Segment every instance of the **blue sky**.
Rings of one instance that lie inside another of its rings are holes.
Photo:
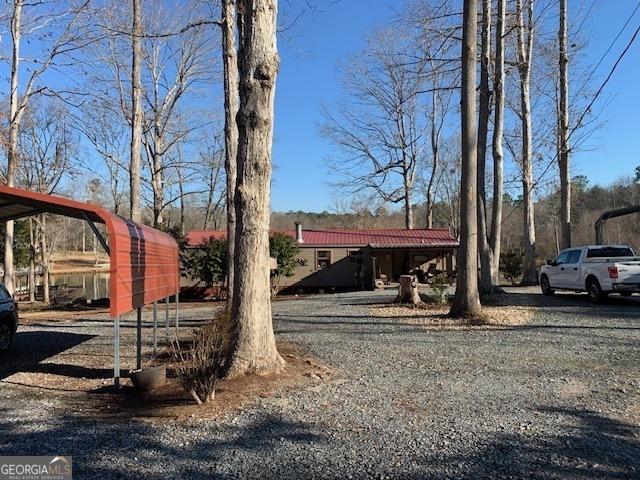
[[[299,210],[320,211],[331,208],[331,190],[327,184],[328,177],[323,161],[331,149],[327,142],[318,136],[317,125],[321,121],[320,106],[336,100],[340,92],[336,64],[351,52],[361,49],[366,31],[390,18],[401,2],[385,1],[342,0],[334,3],[323,12],[303,16],[296,27],[297,36],[289,41],[280,40],[282,63],[277,87],[274,156],[276,167],[272,197],[272,209],[278,211]],[[640,162],[640,123],[638,116],[640,109],[640,94],[638,90],[640,75],[640,41],[636,41],[619,66],[602,96],[609,98],[606,110],[599,119],[604,123],[590,143],[598,149],[576,153],[573,157],[572,175],[587,175],[592,184],[607,184],[624,175],[629,175]],[[596,0],[596,5],[585,25],[589,38],[589,44],[585,52],[589,62],[595,64],[607,48],[635,6],[637,0]],[[634,18],[598,70],[594,82],[597,88],[640,23],[640,11]]]

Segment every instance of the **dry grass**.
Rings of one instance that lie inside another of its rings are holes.
[[[448,317],[449,305],[442,306],[431,304],[424,304],[415,306],[392,304],[375,304],[370,306],[370,313],[372,317],[395,319],[400,323],[422,326],[428,328],[451,328],[468,327],[476,325],[481,325],[497,327],[507,327],[520,326],[529,323],[535,312],[535,307],[531,306],[488,305],[483,307],[482,317],[472,319],[459,319]]]

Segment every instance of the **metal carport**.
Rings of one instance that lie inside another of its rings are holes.
[[[141,308],[148,304],[154,303],[154,347],[156,343],[157,317],[157,300],[166,299],[166,319],[168,323],[168,301],[170,296],[175,295],[176,301],[176,329],[178,325],[179,273],[179,248],[176,241],[169,235],[156,229],[135,223],[97,206],[52,195],[48,195],[21,189],[4,186],[0,186],[0,223],[43,213],[50,213],[85,220],[90,226],[110,258],[110,315],[114,320],[114,383],[119,385],[120,371],[119,324],[121,315],[137,309],[137,368],[141,368]],[[97,228],[96,222],[106,225],[107,237],[106,240]]]

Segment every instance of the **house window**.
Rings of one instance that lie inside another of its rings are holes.
[[[317,259],[317,265],[316,269],[322,269],[327,267],[330,266],[331,262],[331,251],[327,250],[318,250],[316,255]]]

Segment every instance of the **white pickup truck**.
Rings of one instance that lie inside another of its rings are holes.
[[[554,261],[549,260],[541,269],[540,284],[544,295],[553,295],[556,290],[567,290],[579,292],[586,291],[593,302],[597,302],[603,299],[610,293],[618,293],[624,296],[629,296],[635,293],[640,293],[640,257],[636,257],[633,251],[630,247],[622,245],[593,245],[589,246],[576,247],[563,250]]]

